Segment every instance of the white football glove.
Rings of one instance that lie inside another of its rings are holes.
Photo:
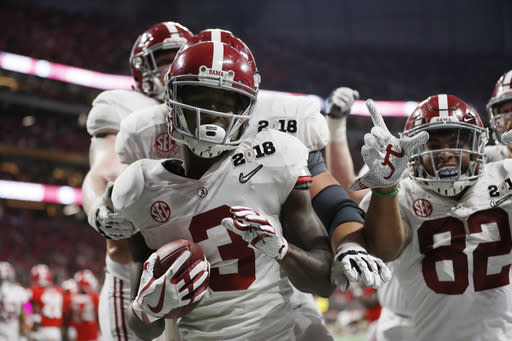
[[[250,208],[238,206],[233,206],[230,211],[233,217],[223,219],[222,224],[225,228],[241,236],[243,240],[273,258],[280,260],[285,256],[288,250],[288,243],[284,237],[274,228],[266,218],[262,216],[256,211]]]
[[[106,238],[116,240],[125,239],[129,238],[137,232],[132,223],[119,213],[114,212],[111,198],[114,182],[109,182],[102,197],[96,202],[88,217],[89,224],[97,231]]]
[[[391,280],[391,272],[381,259],[371,255],[359,244],[351,242],[347,242],[341,244],[338,248],[331,267],[331,281],[339,288],[344,291],[348,289],[351,282],[356,282],[361,279],[366,287],[378,288],[384,282]]]
[[[503,143],[508,145],[512,144],[512,130],[509,130],[503,133],[501,138],[503,142]]]
[[[422,132],[412,137],[397,138],[390,133],[382,117],[377,111],[373,100],[367,99],[366,103],[374,125],[370,133],[365,134],[364,139],[364,144],[361,149],[361,154],[369,170],[366,174],[352,182],[349,186],[349,190],[354,191],[366,188],[376,188],[393,186],[399,182],[406,167],[410,157],[417,147],[427,142],[429,137],[428,132]]]
[[[356,99],[359,99],[359,95],[358,91],[347,87],[339,87],[332,92],[327,99],[326,114],[334,118],[340,118],[344,117],[349,114],[352,105]]]
[[[137,297],[132,303],[132,310],[139,319],[147,324],[152,323],[168,314],[173,309],[187,305],[202,299],[207,292],[202,286],[203,282],[208,280],[210,268],[208,262],[205,258],[201,261],[196,262],[178,277],[175,276],[180,268],[191,255],[189,250],[183,252],[168,270],[161,276],[157,279],[153,278],[153,271],[157,254],[153,253],[144,264]],[[190,297],[185,300],[185,296]]]

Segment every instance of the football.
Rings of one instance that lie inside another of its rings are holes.
[[[158,257],[155,263],[153,271],[153,277],[157,278],[163,275],[180,255],[187,250],[191,252],[191,255],[178,271],[176,277],[180,276],[191,266],[197,261],[203,260],[205,257],[201,249],[197,244],[187,240],[175,240],[164,245],[156,251]],[[164,317],[168,319],[176,319],[184,316],[194,309],[199,304],[201,300],[192,303],[172,310]],[[208,280],[206,280],[201,287],[200,286],[196,291],[203,289],[208,290]],[[185,298],[189,298],[186,295]]]

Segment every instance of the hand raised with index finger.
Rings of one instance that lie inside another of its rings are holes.
[[[369,133],[364,135],[364,144],[361,149],[361,154],[366,164],[369,168],[368,172],[351,183],[348,188],[352,191],[368,188],[388,187],[397,184],[400,180],[410,157],[416,148],[420,145],[426,143],[429,137],[427,132],[423,132],[411,137],[397,138],[390,133],[381,115],[377,110],[374,101],[369,98],[366,102],[374,126]]]

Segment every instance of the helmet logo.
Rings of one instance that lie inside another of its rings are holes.
[[[431,215],[433,210],[431,204],[428,200],[424,199],[416,199],[413,203],[413,210],[415,214],[419,217],[425,218]]]
[[[430,122],[432,123],[437,122],[458,122],[458,119],[454,116],[436,116],[438,117],[433,117]]]
[[[229,81],[233,81],[235,74],[235,72],[231,70],[227,71],[225,71],[217,69],[209,68],[206,66],[202,65],[199,69],[199,79],[202,81],[210,82],[215,84],[216,82],[215,80],[211,80],[211,77],[221,78],[221,79]]]
[[[171,211],[170,208],[166,202],[160,201],[156,201],[151,205],[150,212],[151,216],[156,222],[160,223],[164,223],[168,221],[171,215]]]

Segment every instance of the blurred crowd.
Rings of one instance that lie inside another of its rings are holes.
[[[104,239],[96,232],[88,226],[86,222],[79,217],[67,217],[50,208],[43,210],[31,210],[16,208],[0,205],[0,234],[4,237],[0,238],[0,260],[10,262],[16,270],[17,280],[23,285],[30,285],[30,268],[39,263],[50,264],[55,283],[59,283],[73,275],[76,271],[86,268],[90,269],[100,278],[103,273],[104,261]],[[47,219],[50,214],[51,219]]]

